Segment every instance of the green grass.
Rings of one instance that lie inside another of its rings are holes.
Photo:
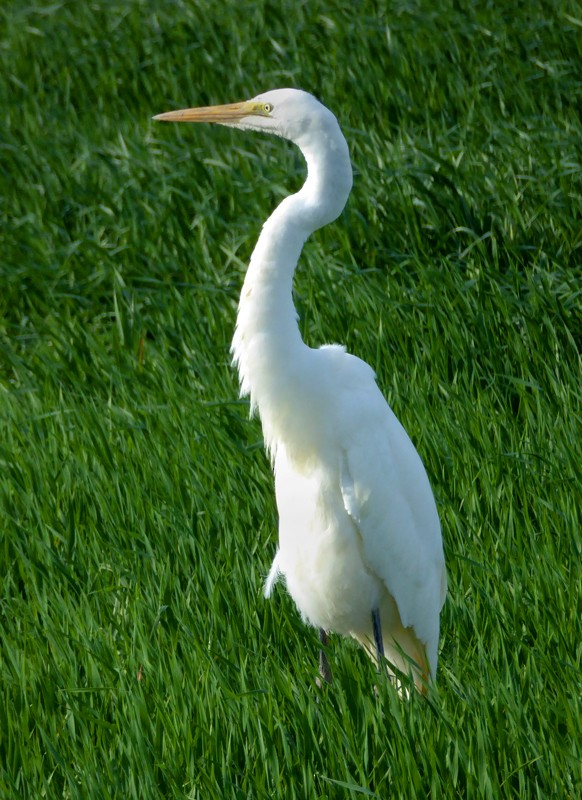
[[[282,4],[165,0],[24,3],[11,0],[0,7],[0,598],[0,798],[578,798],[582,792],[580,683],[582,238],[582,11],[575,1],[518,3],[392,2]],[[333,686],[317,691],[317,634],[304,627],[283,590],[267,603],[260,593],[275,548],[276,520],[271,478],[258,426],[239,399],[228,351],[243,272],[262,221],[280,198],[302,181],[301,157],[282,141],[216,128],[154,125],[151,115],[182,105],[231,101],[286,84],[311,90],[336,112],[348,137],[357,177],[345,215],[309,241],[295,285],[307,342],[341,341],[375,367],[383,390],[417,445],[430,473],[442,520],[451,591],[443,613],[438,691],[433,699],[402,702],[353,643],[332,639]]]

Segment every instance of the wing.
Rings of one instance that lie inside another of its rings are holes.
[[[403,625],[413,627],[417,636],[426,646],[430,664],[436,666],[439,629],[439,616],[446,594],[446,575],[439,519],[433,495],[424,466],[410,439],[382,396],[374,381],[373,386],[368,382],[351,398],[352,412],[360,418],[341,454],[340,475],[341,490],[345,509],[357,527],[362,539],[363,553],[367,568],[380,579],[397,604]]]

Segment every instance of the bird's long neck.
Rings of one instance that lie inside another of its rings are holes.
[[[242,394],[250,394],[252,408],[258,408],[268,445],[272,446],[270,411],[293,402],[293,394],[297,389],[297,378],[303,373],[309,349],[302,341],[292,296],[293,275],[304,243],[312,232],[335,219],[343,209],[351,188],[351,168],[347,146],[338,126],[330,139],[318,140],[320,147],[313,149],[304,143],[299,143],[307,162],[308,176],[299,193],[286,197],[265,223],[252,255],[240,297],[236,328],[232,346],[234,362],[238,368]]]
[[[235,362],[238,368],[242,394],[250,394],[252,406],[262,408],[268,387],[275,380],[277,371],[287,371],[292,362],[305,347],[300,334],[292,294],[293,275],[304,243],[311,232],[295,220],[291,203],[296,198],[292,197],[286,199],[265,223],[252,255],[240,296],[236,328],[232,346]]]

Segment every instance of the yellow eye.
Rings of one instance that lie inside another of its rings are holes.
[[[267,102],[263,104],[263,110],[265,114],[270,114],[273,110],[273,106],[271,103]]]

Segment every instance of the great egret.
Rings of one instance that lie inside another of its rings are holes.
[[[292,88],[269,91],[245,102],[167,112],[153,118],[162,121],[213,122],[233,127],[276,134],[297,144],[307,161],[307,178],[299,192],[285,198],[264,224],[249,264],[240,299],[232,352],[240,377],[242,395],[250,395],[251,408],[259,410],[266,446],[274,466],[276,499],[279,513],[279,546],[264,587],[267,598],[281,575],[303,619],[319,629],[322,643],[329,631],[355,637],[381,667],[383,656],[398,671],[411,673],[418,688],[424,691],[428,679],[437,673],[439,616],[446,594],[446,574],[439,520],[433,495],[422,461],[405,431],[379,391],[372,368],[337,344],[313,349],[302,342],[292,296],[293,276],[303,245],[312,232],[338,218],[352,188],[352,171],[347,144],[335,116],[310,94]],[[322,650],[321,672],[329,680],[329,666]]]

